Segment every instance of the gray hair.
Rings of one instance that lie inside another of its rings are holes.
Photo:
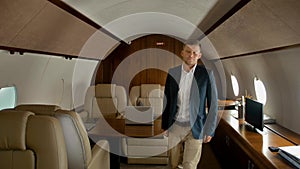
[[[187,45],[194,45],[192,46],[197,45],[200,47],[201,50],[201,44],[199,40],[195,39],[188,39],[188,40],[184,42],[183,48]]]

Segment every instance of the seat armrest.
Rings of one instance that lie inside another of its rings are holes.
[[[122,152],[126,157],[128,155],[127,146],[128,146],[127,143],[127,138],[122,138],[121,142],[121,146]]]
[[[110,169],[110,157],[109,148],[109,144],[107,140],[99,140],[95,145],[92,150],[92,158],[88,166],[89,169],[100,169],[98,168],[105,169]]]
[[[88,112],[87,111],[83,111],[78,113],[84,123],[88,118]]]

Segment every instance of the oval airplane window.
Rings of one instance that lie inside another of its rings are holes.
[[[6,109],[9,108],[14,108],[16,105],[16,90],[15,86],[9,86],[11,87],[6,87],[0,88],[0,110]]]
[[[254,80],[255,94],[256,92],[257,101],[265,105],[266,104],[267,96],[265,86],[262,81],[255,77]]]
[[[239,85],[237,79],[234,75],[231,75],[231,80],[233,91],[235,96],[238,96],[239,92]]]

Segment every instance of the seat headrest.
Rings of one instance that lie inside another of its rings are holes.
[[[153,97],[161,97],[161,91],[160,86],[161,88],[160,84],[141,84],[141,96],[142,98]]]
[[[39,115],[49,115],[53,116],[55,112],[56,111],[60,109],[60,107],[56,105],[50,105],[34,104],[23,104],[25,105],[20,105],[16,106],[15,110],[20,110],[29,111]]]
[[[110,98],[115,97],[115,90],[116,84],[97,84],[95,87],[95,97],[99,97]]]
[[[26,150],[26,133],[27,121],[29,116],[34,115],[34,113],[26,111],[8,110],[2,110],[0,113],[0,149],[5,150],[12,150],[10,149],[19,150]]]

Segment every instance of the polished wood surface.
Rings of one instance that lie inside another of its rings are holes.
[[[135,78],[130,77],[128,73],[122,73],[119,79],[115,79],[114,83],[124,86],[128,85],[127,84],[129,78],[130,82],[130,86],[153,83],[164,85],[165,83],[168,68],[173,67],[182,63],[180,59],[180,53],[182,49],[182,42],[175,38],[169,36],[156,34],[158,35],[147,35],[136,39],[129,44],[123,43],[119,45],[116,49],[103,60],[101,62],[97,71],[95,82],[96,84],[101,83],[112,83],[112,79],[118,66],[127,58],[130,63],[125,71],[130,72],[137,70]],[[131,59],[134,55],[135,59]],[[159,45],[156,43],[160,43]]]
[[[286,128],[281,126],[282,125],[274,124],[267,124],[266,126],[271,130],[272,130],[277,133],[277,134],[287,138],[288,139],[295,144],[300,145],[300,135]]]
[[[147,125],[125,125],[125,134],[126,136],[135,137],[150,137],[154,136],[154,128],[151,124],[151,126]]]
[[[257,131],[249,130],[247,126],[239,120],[234,118],[231,114],[234,110],[220,110],[220,115],[221,119],[216,132],[216,139],[222,139],[218,141],[222,141],[224,135],[225,141],[225,145],[229,146],[229,139],[231,142],[231,144],[235,144],[231,147],[235,146],[238,151],[242,151],[245,155],[245,156],[249,157],[249,161],[254,164],[255,168],[259,168],[263,169],[268,168],[278,168],[282,169],[283,168],[288,169],[293,167],[275,152],[271,152],[268,148],[270,146],[280,147],[281,146],[288,146],[293,145],[291,142],[278,135],[272,131],[264,127],[264,131]],[[229,152],[231,151],[229,148]]]
[[[152,137],[157,136],[162,133],[161,126],[161,119],[155,119],[153,125],[126,125],[125,120],[126,119],[120,118],[109,118],[103,119],[105,118],[101,118],[97,120],[95,127],[88,132],[89,135],[101,136],[106,137],[127,137],[125,136],[132,137]]]

